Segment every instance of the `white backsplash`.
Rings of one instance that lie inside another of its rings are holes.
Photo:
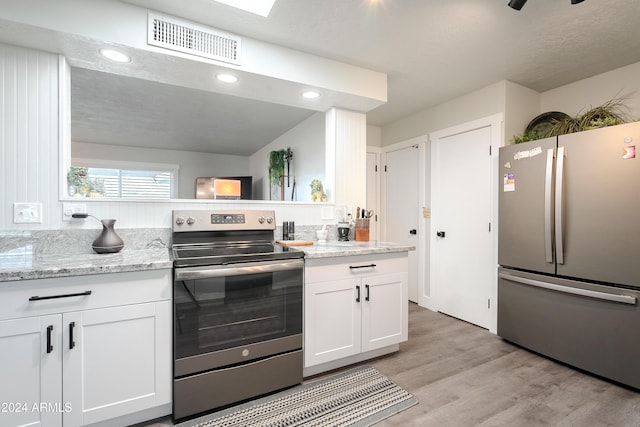
[[[256,209],[274,210],[276,215],[276,224],[281,225],[283,221],[294,221],[300,225],[332,225],[335,221],[328,216],[333,213],[333,205],[306,203],[247,201],[249,202],[205,202],[201,200],[184,200],[168,202],[115,202],[82,200],[82,203],[86,204],[88,213],[100,219],[116,219],[116,228],[170,228],[172,211],[197,209],[208,210]],[[74,228],[100,228],[98,222],[85,220],[73,220],[62,222],[59,228],[65,229]],[[63,213],[60,209],[60,219]]]

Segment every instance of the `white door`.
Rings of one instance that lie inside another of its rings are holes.
[[[2,378],[0,388],[0,401],[3,406],[0,415],[0,426],[41,426],[45,427],[62,425],[62,413],[64,409],[62,397],[62,337],[60,329],[61,315],[47,315],[0,322],[0,378]]]
[[[63,393],[65,400],[72,404],[73,410],[64,415],[64,426],[76,426],[94,423],[169,403],[171,399],[171,325],[171,303],[166,301],[67,313],[63,315],[65,356],[63,368],[64,388]]]
[[[304,338],[305,342],[304,355],[305,361],[304,366],[308,367],[361,353],[361,302],[363,297],[359,279],[343,279],[327,282],[309,283],[305,284],[305,329]]]
[[[399,343],[407,340],[408,309],[407,294],[407,273],[395,273],[391,274],[373,276],[362,279],[363,292],[362,311],[362,351],[368,351]]]
[[[419,146],[417,142],[412,142],[408,145],[404,143],[397,144],[398,148],[385,152],[385,206],[384,213],[385,235],[384,239],[391,242],[418,247],[418,234],[419,190]],[[418,264],[419,254],[417,249],[409,252],[408,299],[413,302],[418,302]]]
[[[491,230],[494,211],[494,193],[492,189],[493,171],[493,157],[497,154],[496,133],[500,134],[499,125],[477,123],[471,125],[468,130],[452,129],[451,133],[432,137],[432,232],[437,236],[432,241],[432,284],[434,288],[437,308],[442,312],[485,328],[492,328],[491,307],[496,266],[494,240]]]

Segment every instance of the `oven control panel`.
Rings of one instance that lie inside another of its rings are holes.
[[[245,224],[245,214],[219,214],[215,213],[211,215],[211,224]]]
[[[244,230],[276,230],[275,211],[253,210],[213,211],[207,210],[191,210],[189,211],[173,211],[172,216],[172,232],[205,231]]]

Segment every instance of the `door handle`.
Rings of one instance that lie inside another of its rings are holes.
[[[369,296],[370,291],[368,283],[366,286],[365,284],[366,294],[365,299],[366,301],[370,301]]]
[[[73,349],[75,346],[74,334],[75,322],[70,322],[69,325],[69,349]]]
[[[52,352],[54,348],[52,342],[52,333],[54,328],[53,325],[49,325],[48,327],[47,325],[46,340],[46,353],[48,354]]]
[[[439,231],[435,234],[437,234],[437,237],[444,238],[445,236],[445,232],[443,231]]]
[[[410,234],[415,235],[417,234],[417,230],[415,229],[411,229],[409,232]]]
[[[359,303],[360,301],[360,287],[358,284],[356,287],[357,292],[356,301],[357,302]]]

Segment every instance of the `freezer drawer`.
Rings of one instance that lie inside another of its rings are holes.
[[[635,291],[554,278],[500,268],[498,283],[498,335],[507,340],[552,358],[604,377],[640,389],[640,341],[637,334],[640,329],[640,309],[638,305],[639,291]]]

